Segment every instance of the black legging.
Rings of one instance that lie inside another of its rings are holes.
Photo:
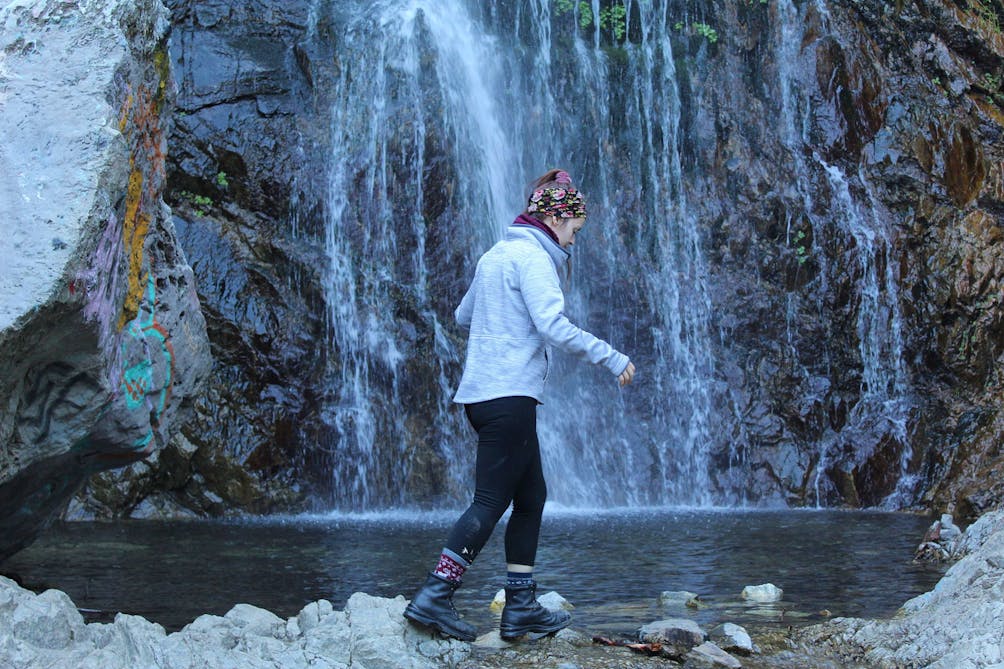
[[[512,502],[513,511],[507,525],[505,537],[505,550],[507,563],[534,566],[543,509],[547,494],[536,430],[536,400],[529,397],[504,397],[465,406],[468,419],[478,434],[478,447],[476,459],[476,486],[473,502],[455,524],[445,546],[469,561],[473,561],[484,546],[502,515]]]

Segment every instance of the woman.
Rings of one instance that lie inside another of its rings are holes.
[[[573,325],[564,314],[564,299],[557,273],[568,261],[575,236],[585,223],[586,211],[582,193],[575,188],[567,171],[552,170],[535,181],[526,209],[507,230],[506,236],[479,259],[472,284],[454,314],[459,324],[470,330],[464,373],[453,401],[464,404],[468,420],[477,432],[476,487],[473,502],[454,525],[436,566],[404,612],[405,617],[459,639],[472,642],[476,637],[474,627],[460,618],[451,600],[463,574],[477,556],[510,503],[513,508],[504,536],[507,565],[506,601],[501,620],[501,637],[512,639],[528,633],[553,633],[570,624],[568,612],[546,610],[536,601],[533,571],[546,492],[536,429],[536,405],[541,402],[549,367],[549,347],[556,346],[609,370],[623,386],[631,382],[636,370],[628,357],[604,341]]]

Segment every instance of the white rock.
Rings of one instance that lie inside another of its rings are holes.
[[[965,547],[965,556],[949,568],[934,589],[905,603],[897,616],[886,620],[868,620],[841,618],[803,630],[800,636],[803,642],[819,647],[822,643],[834,647],[842,654],[857,653],[869,662],[868,666],[914,666],[932,669],[957,669],[1000,666],[1003,658],[1002,635],[1004,628],[1004,509],[984,515],[965,532],[961,542]]]
[[[718,646],[724,650],[731,653],[737,653],[743,655],[751,655],[754,651],[754,646],[751,638],[747,631],[742,627],[733,623],[727,622],[714,627],[709,634],[709,638]]]
[[[407,623],[403,615],[407,602],[401,595],[393,599],[375,597],[362,593],[354,593],[348,600],[345,611],[349,623],[352,669],[381,669],[388,667],[403,669],[437,669],[442,663],[455,664],[470,652],[470,645],[451,639],[439,640]]]
[[[942,541],[952,541],[959,537],[962,533],[960,529],[954,523],[951,514],[942,514],[940,521],[941,525],[940,537]]]
[[[570,610],[575,607],[556,591],[550,591],[537,597],[537,601],[545,608],[549,610]],[[490,610],[500,615],[505,605],[505,589],[500,589],[496,594],[489,606]]]
[[[762,585],[752,586],[745,586],[741,594],[742,598],[756,602],[773,602],[780,601],[783,596],[783,590],[771,583],[767,583]]]
[[[142,667],[156,667],[163,654],[162,644],[166,636],[164,628],[160,625],[149,621],[139,616],[118,613],[111,628],[114,634],[121,641],[113,643],[112,647],[117,646],[123,649],[122,656],[126,661],[127,666]]]
[[[321,622],[321,620],[333,612],[333,608],[330,602],[322,599],[308,604],[304,606],[296,617],[299,628],[303,633],[307,633]]]
[[[305,653],[309,656],[313,656],[329,658],[333,662],[347,666],[351,659],[351,637],[347,615],[342,611],[333,611],[311,627],[305,633],[305,638],[302,643]]]
[[[73,641],[85,635],[83,618],[66,593],[56,590],[48,590],[40,594],[21,598],[10,617],[9,630],[15,638],[26,642],[38,648],[51,649],[60,649],[68,647]]]
[[[276,638],[284,638],[286,625],[285,621],[273,613],[264,609],[247,604],[237,604],[223,616],[241,630],[242,635],[266,636]]]
[[[700,600],[700,596],[696,593],[685,591],[663,591],[659,597],[659,604],[663,606],[684,606],[692,608],[699,608],[704,605]]]
[[[545,608],[549,610],[570,610],[575,607],[556,591],[550,591],[538,597],[537,601]]]

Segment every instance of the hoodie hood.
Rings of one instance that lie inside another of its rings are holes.
[[[553,233],[549,234],[542,228],[545,224],[521,214],[507,230],[506,240],[534,238],[549,255],[557,271],[566,264],[571,254],[559,245]]]

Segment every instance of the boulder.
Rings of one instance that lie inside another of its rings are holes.
[[[168,14],[159,0],[81,3],[52,0],[17,0],[0,9],[0,46],[4,55],[0,84],[0,211],[6,232],[0,238],[0,387],[0,560],[27,545],[92,473],[129,464],[165,447],[210,367],[209,346],[191,271],[177,241],[169,210],[162,200],[165,177],[165,133],[173,88],[166,48]]]
[[[246,604],[238,604],[223,616],[202,615],[178,632],[166,635],[163,627],[138,616],[118,614],[112,624],[85,624],[70,598],[60,591],[50,590],[37,595],[0,576],[0,630],[0,666],[24,669],[49,669],[53,667],[81,667],[99,669],[187,669],[194,666],[215,669],[239,667],[253,669],[430,669],[455,667],[470,654],[470,644],[436,637],[407,623],[402,614],[406,603],[403,597],[388,599],[357,593],[350,598],[344,611],[334,611],[329,602],[322,600],[306,605],[301,612],[285,621],[266,610]]]
[[[767,583],[762,585],[750,586],[745,586],[741,594],[742,598],[754,602],[763,603],[780,601],[783,596],[783,590],[771,583]]]
[[[659,597],[659,605],[666,607],[676,607],[701,608],[707,606],[700,600],[700,596],[696,593],[685,591],[663,591]]]
[[[933,669],[953,669],[957,667],[998,666],[1002,660],[1001,633],[1004,613],[1004,509],[983,515],[963,536],[964,556],[950,567],[934,589],[905,603],[896,617],[886,620],[840,618],[799,631],[796,638],[800,646],[815,654],[826,653],[835,657],[851,658],[869,666],[884,667],[921,666]]]
[[[942,514],[940,519],[933,522],[926,532],[915,552],[914,559],[920,561],[947,561],[955,558],[962,538],[962,532],[953,522],[951,514]]]
[[[697,623],[688,619],[672,618],[651,622],[639,629],[638,634],[639,640],[645,643],[658,643],[664,647],[663,654],[676,659],[683,656],[694,647],[704,642],[707,636]]]
[[[709,640],[693,648],[685,657],[683,669],[741,669],[742,665],[740,661],[723,650]]]
[[[751,655],[755,650],[751,637],[742,626],[727,622],[714,627],[709,634],[709,639],[713,642],[720,648],[730,653],[735,653],[741,655]]]

